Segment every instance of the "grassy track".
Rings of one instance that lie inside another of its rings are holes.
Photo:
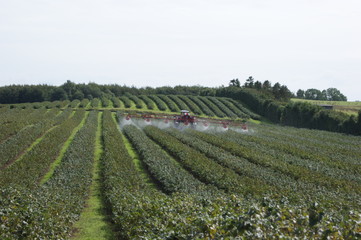
[[[68,139],[64,144],[59,154],[59,155],[54,162],[50,165],[49,170],[44,176],[40,182],[40,184],[43,184],[52,176],[54,172],[56,167],[61,163],[62,158],[63,158],[65,153],[69,147],[74,138],[76,134],[84,125],[87,118],[89,114],[87,111],[81,123],[74,129],[72,133]]]
[[[88,240],[97,239],[114,239],[113,233],[109,224],[106,219],[105,212],[101,195],[100,164],[100,158],[103,151],[101,142],[102,122],[102,113],[98,113],[98,126],[96,138],[94,158],[93,181],[90,190],[90,196],[87,201],[87,205],[80,217],[80,219],[75,225],[76,231],[72,239],[78,239],[83,240],[90,239]]]
[[[147,184],[151,187],[156,189],[160,189],[159,188],[152,178],[151,179],[150,175],[147,170],[136,151],[128,139],[129,138],[126,138],[124,134],[121,134],[125,146],[129,154],[132,158],[135,166],[140,175]]]
[[[297,102],[306,102],[317,105],[332,105],[334,110],[344,112],[350,114],[357,114],[361,109],[361,102],[357,102],[339,101],[327,101],[315,100],[299,99],[293,98],[292,101]]]

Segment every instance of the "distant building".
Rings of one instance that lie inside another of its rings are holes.
[[[319,104],[319,106],[323,107],[321,108],[332,110],[333,109],[333,105]]]

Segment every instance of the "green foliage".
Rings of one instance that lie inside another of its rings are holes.
[[[95,98],[91,100],[91,107],[94,108],[98,108],[101,102],[100,101],[98,98]]]
[[[237,115],[231,110],[221,101],[214,97],[207,97],[210,101],[214,103],[214,105],[216,105],[220,110],[224,112],[225,115],[226,113],[226,116],[233,118],[237,118]]]
[[[118,97],[112,97],[111,99],[113,103],[113,106],[116,108],[120,108],[124,107],[123,103],[120,101]]]
[[[347,101],[347,97],[341,93],[338,89],[334,88],[328,88],[327,90],[323,90],[321,91],[317,89],[311,88],[312,89],[307,89],[306,91],[299,89],[297,92],[297,98],[312,100],[317,100],[336,101]]]
[[[155,104],[153,100],[147,96],[145,95],[140,95],[139,97],[146,105],[149,111],[150,110],[154,110],[155,108]]]
[[[63,159],[61,164],[56,170],[52,178],[42,186],[36,186],[32,189],[11,186],[7,187],[2,187],[0,191],[0,223],[1,227],[0,234],[0,239],[60,239],[69,238],[72,230],[72,225],[78,218],[83,208],[88,192],[91,181],[95,135],[97,123],[97,112],[92,112],[89,116],[88,120],[84,127],[78,132]]]
[[[199,115],[203,114],[203,112],[200,107],[200,106],[197,105],[190,97],[191,96],[185,96],[179,95],[178,97],[187,105],[191,112],[192,112],[197,115]]]
[[[54,161],[62,146],[71,134],[73,129],[81,122],[84,117],[85,111],[83,110],[78,110],[73,117],[67,119],[61,124],[47,133],[41,142],[32,148],[21,160],[17,161],[9,167],[3,170],[2,171],[0,177],[0,185],[5,186],[16,185],[33,187],[38,182],[52,162]]]
[[[37,113],[43,118],[37,122],[33,125],[23,128],[17,132],[17,134],[12,136],[2,143],[0,145],[1,158],[0,159],[0,168],[5,164],[9,164],[13,161],[33,142],[47,131],[55,122],[55,116],[58,112],[58,110],[53,110],[45,114],[43,112],[37,111]],[[7,129],[14,127],[13,131],[17,131],[17,125],[10,125]]]
[[[134,95],[132,95],[128,93],[127,92],[126,96],[135,103],[136,108],[141,109],[143,108],[143,101],[141,99]]]
[[[167,104],[167,107],[171,110],[169,111],[176,112],[180,112],[181,108],[180,110],[179,108],[174,101],[167,96],[163,95],[158,95],[159,98]]]
[[[108,101],[110,101],[106,96],[102,96],[101,99],[101,106],[104,108],[106,108],[110,106],[110,102]]]
[[[202,101],[199,97],[195,96],[189,96],[189,97],[202,111],[205,115],[213,117],[214,115],[215,117],[215,113]]]
[[[142,131],[131,125],[126,125],[128,126],[124,126],[124,131],[126,135],[130,140],[138,152],[150,173],[159,183],[164,191],[168,193],[180,192],[193,193],[206,192],[207,189],[205,185],[196,179],[172,160],[170,156],[163,152],[161,148],[148,138]]]
[[[80,108],[86,108],[88,105],[90,101],[88,99],[84,99],[80,102],[79,107]]]
[[[177,105],[180,110],[186,110],[190,108],[185,103],[185,102],[177,96],[175,95],[169,95],[168,97]]]
[[[361,181],[359,161],[361,154],[359,137],[328,132],[260,124],[249,128],[253,130],[248,134],[229,131],[223,133],[215,132],[179,131],[175,129],[160,130],[154,127],[147,127],[143,130],[127,125],[123,129],[146,168],[137,168],[124,143],[124,137],[117,127],[111,112],[105,109],[103,116],[102,127],[101,186],[109,216],[119,239],[317,239],[357,239],[361,237],[360,191]],[[1,183],[0,194],[0,239],[69,239],[74,225],[85,205],[93,175],[94,148],[98,123],[98,112],[90,111],[84,126],[78,131],[53,175],[43,186],[36,181],[30,188]],[[28,175],[32,175],[35,168],[42,173],[46,168],[42,158],[51,159],[53,155],[48,155],[48,151],[53,151],[71,130],[76,121],[81,121],[85,111],[77,111],[74,116],[69,108],[57,115],[58,109],[48,111],[44,109],[0,109],[0,124],[24,123],[27,118],[34,124],[16,132],[12,139],[21,139],[28,131],[37,129],[41,122],[59,124],[53,137],[45,138],[33,148],[34,156]],[[159,187],[148,184],[141,174],[146,174],[155,180]],[[13,177],[28,178],[27,174],[18,174],[13,167]],[[42,151],[34,150],[42,143]],[[0,179],[5,174],[0,170]],[[225,190],[221,191],[212,185]],[[360,118],[353,121],[360,122]]]
[[[122,96],[118,99],[120,99],[124,105],[125,108],[131,108],[132,104],[130,99],[126,96]]]
[[[188,170],[200,180],[206,183],[215,185],[221,189],[224,190],[235,193],[246,190],[247,187],[242,183],[242,179],[233,171],[229,169],[224,168],[217,163],[207,158],[207,157],[193,149],[185,145],[172,136],[169,135],[157,128],[152,126],[147,126],[144,130],[146,134],[154,140],[173,156]]]
[[[159,110],[164,111],[166,111],[168,109],[166,104],[165,103],[162,99],[159,98],[161,97],[154,95],[150,95],[149,98],[153,100],[157,106]]]
[[[220,118],[226,117],[226,114],[225,114],[213,103],[206,97],[199,97],[199,98],[208,108],[212,110],[212,112],[214,112],[217,117],[222,117]]]

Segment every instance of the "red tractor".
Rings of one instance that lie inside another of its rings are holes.
[[[179,127],[180,123],[183,123],[185,126],[190,125],[191,127],[195,127],[196,125],[196,120],[194,116],[190,116],[189,111],[187,110],[181,110],[181,115],[179,116],[175,116],[174,119],[174,123],[175,127]]]
[[[173,120],[174,124],[174,127],[182,129],[183,127],[187,127],[196,128],[197,124],[201,128],[207,128],[210,126],[222,126],[222,128],[227,129],[229,127],[236,128],[240,128],[244,131],[248,131],[247,124],[246,126],[245,120],[238,121],[230,120],[213,119],[207,118],[197,117],[191,116],[188,110],[181,110],[180,115],[156,114],[128,114],[125,116],[125,120],[128,121],[132,119],[136,119],[140,120],[143,119],[146,124],[150,124],[159,125],[160,123],[169,124],[169,122]]]

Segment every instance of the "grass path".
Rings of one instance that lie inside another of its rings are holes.
[[[68,139],[64,144],[60,152],[58,157],[56,159],[51,165],[48,171],[44,176],[40,182],[40,184],[44,184],[46,181],[50,179],[54,172],[57,166],[59,166],[64,155],[67,150],[68,149],[76,134],[84,125],[87,118],[89,114],[89,112],[86,112],[84,117],[80,124],[75,128]]]
[[[90,196],[86,203],[87,205],[81,215],[79,221],[75,225],[76,232],[72,238],[78,240],[109,239],[115,239],[110,225],[106,219],[105,209],[103,205],[101,194],[100,162],[100,158],[103,151],[102,148],[101,139],[102,113],[99,113],[98,118],[98,128],[96,137],[95,150],[95,155],[93,173],[93,181],[90,190]]]
[[[141,176],[146,183],[151,187],[159,190],[159,188],[155,182],[150,176],[150,174],[147,170],[145,164],[141,161],[139,156],[135,149],[131,143],[128,139],[123,133],[116,119],[115,114],[113,114],[113,120],[114,120],[121,135],[125,146],[129,154],[132,158],[135,166]]]

